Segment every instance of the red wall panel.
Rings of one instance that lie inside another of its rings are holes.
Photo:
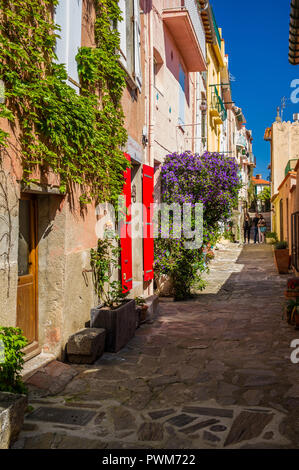
[[[123,292],[127,292],[132,289],[133,285],[132,272],[132,254],[131,221],[131,168],[127,168],[127,169],[124,173],[124,182],[123,191],[125,206],[125,213],[120,223],[120,235],[121,257],[121,273]],[[126,158],[131,162],[131,155],[125,154]]]
[[[153,265],[154,261],[154,250],[153,227],[153,212],[152,214],[153,207],[152,205],[154,201],[154,168],[147,165],[143,165],[143,253],[144,275],[144,281],[148,281],[153,279],[154,277]]]

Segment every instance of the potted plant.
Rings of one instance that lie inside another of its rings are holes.
[[[138,318],[138,326],[141,324],[146,321],[147,316],[148,306],[146,303],[145,299],[142,297],[136,297],[135,299],[135,303],[137,307],[136,310],[137,310]]]
[[[280,241],[282,242],[277,242],[275,245],[274,253],[275,261],[277,269],[280,274],[288,274],[289,268],[290,258],[289,254],[288,245],[286,241]]]
[[[131,338],[135,335],[137,315],[136,316],[135,299],[126,299],[128,292],[123,291],[122,285],[121,281],[115,279],[120,269],[119,262],[120,251],[118,239],[113,240],[103,239],[98,239],[98,245],[96,250],[91,249],[91,265],[93,273],[93,280],[96,293],[101,303],[98,307],[91,309],[91,320],[90,324],[91,328],[102,328],[106,329],[106,333],[105,350],[111,352],[117,352],[126,345]]]
[[[289,278],[287,282],[287,288],[284,294],[286,298],[299,298],[299,278]]]
[[[7,449],[15,442],[22,427],[24,419],[24,415],[28,404],[27,394],[27,390],[22,380],[21,372],[23,368],[24,359],[23,358],[24,354],[23,349],[27,344],[27,340],[23,335],[21,329],[17,328],[0,326],[0,449]]]
[[[277,243],[277,236],[276,232],[267,232],[266,235],[266,243],[269,244],[273,244]]]
[[[295,329],[299,329],[299,299],[295,298],[297,299],[290,299],[287,304],[285,310],[286,318],[288,323],[295,326]]]

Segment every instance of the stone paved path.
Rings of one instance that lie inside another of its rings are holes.
[[[283,292],[287,276],[278,276],[274,267],[272,249],[268,246],[246,246],[228,245],[218,251],[208,276],[209,283],[205,292],[192,301],[176,303],[165,301],[161,302],[160,315],[153,324],[142,326],[128,346],[117,354],[105,354],[94,366],[70,366],[54,361],[29,379],[31,412],[27,414],[23,430],[14,448],[168,448],[299,448],[299,365],[290,362],[290,344],[299,334],[282,319]]]

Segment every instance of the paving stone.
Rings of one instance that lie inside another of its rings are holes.
[[[163,426],[161,423],[151,422],[144,422],[140,427],[138,431],[138,440],[141,441],[162,441],[164,436]]]
[[[80,409],[71,408],[66,408],[44,407],[40,407],[28,415],[27,415],[26,419],[32,421],[42,421],[58,423],[68,424],[85,425],[97,414],[93,411]]]
[[[78,373],[74,368],[68,365],[62,363],[58,361],[53,361],[47,365],[39,370],[26,381],[26,385],[33,387],[36,389],[40,389],[43,396],[51,395],[55,395],[63,391],[66,386]]]
[[[214,432],[225,432],[223,431],[227,430],[227,426],[223,425],[214,425],[212,426],[211,426],[210,430]]]
[[[135,427],[135,418],[130,411],[123,407],[114,407],[109,409],[114,425],[114,429],[117,431],[123,430],[134,429]]]
[[[203,439],[211,442],[219,442],[222,440],[219,437],[214,434],[210,432],[205,430],[203,434]]]
[[[191,426],[187,427],[182,430],[185,434],[190,434],[199,430],[217,423],[219,423],[219,420],[215,419],[211,419],[203,421],[202,421]]]
[[[165,410],[161,410],[153,411],[148,413],[152,420],[157,420],[165,417],[170,415],[174,413],[176,411],[173,409],[163,409]]]
[[[159,376],[161,377],[154,378],[151,380],[149,382],[150,387],[154,388],[157,387],[175,383],[178,382],[178,378],[175,376]]]
[[[51,449],[54,442],[55,442],[56,435],[57,434],[48,432],[49,433],[40,433],[34,436],[26,438],[24,441],[23,449]]]
[[[246,386],[244,387],[250,387],[250,386],[254,387],[261,386],[273,385],[278,383],[278,379],[275,377],[274,377],[262,375],[260,376],[254,376],[247,378],[244,385]]]
[[[181,414],[167,420],[167,422],[175,426],[180,428],[189,424],[197,418],[185,414]]]
[[[258,390],[249,390],[243,394],[244,399],[246,400],[247,404],[252,406],[257,405],[259,405],[264,395],[262,391]]]
[[[269,440],[273,439],[274,435],[274,434],[271,430],[270,432],[266,432],[263,436],[264,439]]]
[[[106,413],[104,412],[100,412],[102,413],[99,413],[96,417],[94,421],[94,424],[101,424],[106,415]]]
[[[259,413],[253,412],[242,411],[233,422],[230,432],[224,444],[226,446],[242,442],[242,441],[252,439],[258,437],[262,432],[267,424],[271,422],[274,414]]]
[[[228,409],[212,408],[193,406],[184,406],[182,410],[183,412],[188,413],[199,415],[222,417],[233,418],[233,410]]]

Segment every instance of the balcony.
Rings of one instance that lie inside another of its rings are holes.
[[[285,169],[285,176],[287,176],[287,175],[290,171],[294,171],[297,163],[298,159],[292,159],[290,160],[289,160],[287,165]]]
[[[256,158],[254,154],[253,153],[249,153],[249,159],[248,157],[249,163],[249,165],[251,165],[255,167],[256,167]]]
[[[243,161],[243,163],[249,166],[257,167],[256,166],[256,158],[252,152],[247,152]]]
[[[217,24],[215,15],[213,9],[211,8],[213,23],[214,28],[218,45],[220,50],[221,50],[221,39],[218,26]]]
[[[222,124],[227,118],[227,112],[223,103],[222,99],[219,94],[216,86],[213,87],[211,102],[210,105],[210,114],[215,124]]]
[[[184,58],[188,71],[193,72],[202,72],[207,70],[206,61],[206,45],[204,28],[201,19],[198,5],[196,0],[165,0],[162,15],[163,21],[172,35],[181,54]]]

